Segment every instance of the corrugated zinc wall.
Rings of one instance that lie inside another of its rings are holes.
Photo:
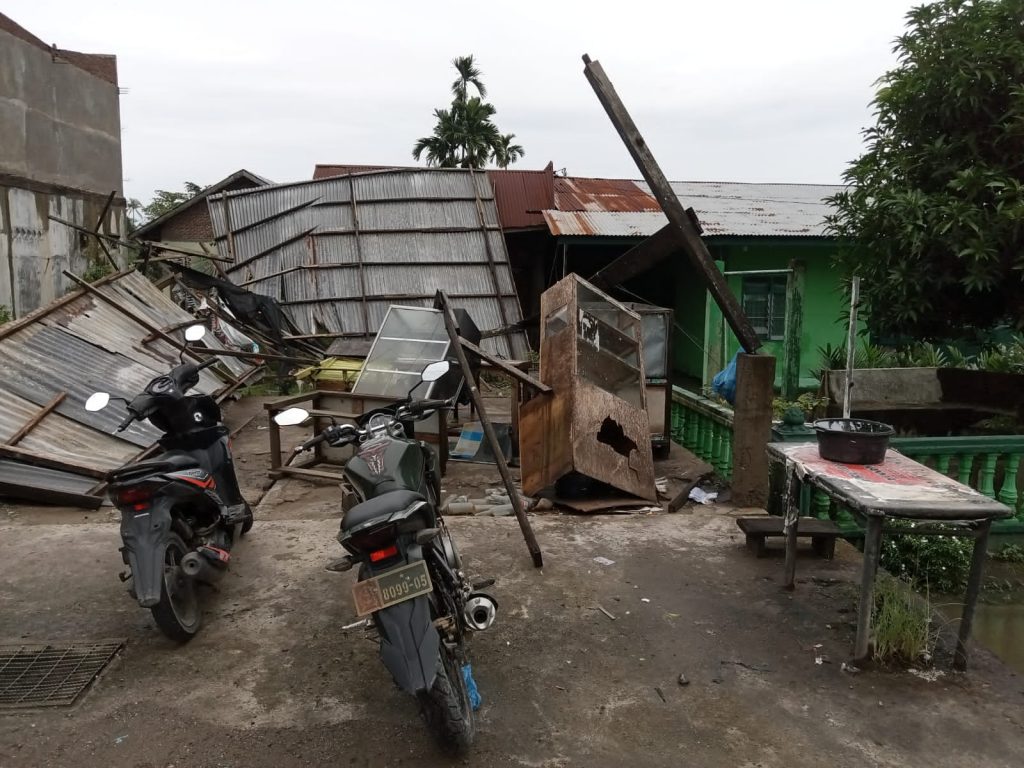
[[[522,315],[498,218],[493,191],[484,171],[422,169],[375,172],[232,192],[208,199],[219,254],[235,262],[226,270],[232,282],[277,299],[304,333],[322,332],[374,337],[390,305],[431,306],[436,289],[445,288],[455,306],[467,310],[480,330],[495,329],[521,321]],[[524,333],[517,333],[485,340],[485,348],[506,357],[523,358],[529,350]]]

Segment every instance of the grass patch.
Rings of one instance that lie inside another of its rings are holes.
[[[875,591],[872,621],[875,660],[902,665],[930,662],[938,639],[938,631],[932,627],[932,607],[928,597],[915,594],[908,586],[894,578],[880,574]]]
[[[997,561],[1016,564],[1024,564],[1024,546],[1017,544],[1009,544],[1004,547],[998,552],[991,555],[992,559]]]

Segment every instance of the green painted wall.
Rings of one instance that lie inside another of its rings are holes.
[[[843,316],[847,301],[842,292],[839,273],[832,266],[832,255],[836,246],[832,241],[822,238],[802,238],[785,240],[767,239],[763,241],[752,239],[708,243],[715,258],[725,261],[725,271],[776,269],[787,269],[793,259],[802,261],[805,266],[805,291],[803,305],[804,313],[801,337],[801,388],[815,388],[818,383],[810,372],[819,367],[820,357],[818,349],[828,343],[841,346],[845,344],[846,328]],[[765,350],[778,358],[776,385],[781,383],[783,341],[770,341],[765,344]],[[726,347],[729,360],[739,348],[738,340],[729,332]],[[736,296],[741,296],[742,276],[729,276],[728,280]]]
[[[845,303],[837,272],[833,269],[831,259],[835,244],[826,238],[709,238],[704,239],[712,255],[725,271],[787,269],[794,258],[805,263],[804,317],[801,338],[801,386],[809,389],[818,386],[810,372],[820,366],[818,348],[828,343],[843,345],[845,337],[845,326],[842,320]],[[725,348],[721,344],[722,329],[721,314],[685,260],[672,263],[675,297],[676,320],[686,333],[677,332],[675,340],[675,363],[677,371],[693,382],[702,381],[706,351],[708,368],[714,373],[722,368],[739,348],[737,340],[727,328]],[[779,358],[777,366],[777,385],[781,384],[782,361],[782,340],[765,343],[765,350]],[[738,300],[741,294],[742,277],[730,275],[728,282]],[[710,332],[705,335],[705,323],[710,320]]]

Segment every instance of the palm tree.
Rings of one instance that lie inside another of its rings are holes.
[[[475,66],[473,55],[457,57],[452,60],[452,64],[457,71],[459,77],[452,83],[452,92],[456,101],[466,102],[468,97],[468,85],[473,85],[481,98],[486,97],[486,88],[483,83],[481,70]]]
[[[500,135],[492,148],[492,158],[495,164],[500,168],[506,168],[521,158],[525,156],[525,149],[520,145],[511,143],[516,134],[506,134]]]
[[[493,105],[482,100],[486,94],[481,71],[476,67],[473,55],[454,58],[452,63],[459,75],[452,85],[453,100],[449,109],[434,109],[435,124],[432,134],[416,140],[412,153],[413,158],[418,161],[424,156],[428,167],[455,168],[484,168],[491,158],[500,167],[504,168],[526,154],[522,146],[511,143],[514,134],[502,135],[493,121],[496,111]],[[478,96],[468,97],[470,85],[476,89]]]

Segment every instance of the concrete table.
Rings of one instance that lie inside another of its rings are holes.
[[[795,579],[797,528],[800,514],[809,514],[812,488],[818,488],[866,522],[863,568],[854,655],[854,660],[865,660],[868,655],[873,595],[883,531],[910,535],[967,536],[975,540],[954,662],[956,669],[965,669],[967,660],[966,646],[980,589],[990,527],[993,520],[1010,517],[1013,513],[1009,508],[950,478],[891,449],[887,451],[884,462],[877,465],[857,465],[836,463],[820,458],[816,444],[771,443],[767,447],[770,461],[786,464],[785,520],[786,546],[785,587],[793,590]],[[910,533],[904,528],[885,528],[885,521],[890,518],[916,521],[924,524]],[[798,498],[794,498],[794,487],[799,486]]]

